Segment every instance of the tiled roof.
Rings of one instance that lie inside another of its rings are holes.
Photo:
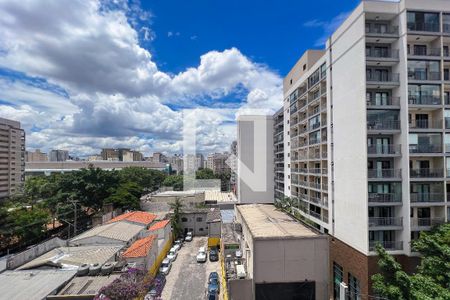
[[[148,253],[151,248],[156,237],[156,235],[151,235],[149,236],[138,240],[134,243],[123,253],[123,257],[127,258],[146,257]]]
[[[221,222],[221,213],[219,208],[211,208],[208,212],[206,222],[208,223]]]
[[[95,237],[100,237],[118,241],[121,242],[127,242],[136,236],[140,231],[144,229],[143,225],[132,224],[125,222],[116,222],[95,227],[75,237],[70,241],[73,244],[80,244],[83,240],[83,239]]]
[[[170,221],[171,220],[162,220],[164,221],[160,221],[156,223],[149,228],[149,231],[152,231],[160,229],[165,227]]]
[[[127,221],[149,225],[157,216],[153,214],[147,212],[141,211],[133,211],[118,216],[109,221],[108,223],[118,222],[119,221]]]

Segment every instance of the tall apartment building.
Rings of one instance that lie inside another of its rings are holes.
[[[226,162],[229,157],[230,156],[228,152],[223,152],[225,153],[215,153],[208,155],[206,164],[209,169],[213,170],[214,174],[223,174],[232,172],[230,167]]]
[[[189,154],[185,155],[183,159],[184,163],[189,170],[195,170],[195,171],[201,168],[203,168],[204,164],[204,155],[199,153],[195,155],[191,154]]]
[[[284,154],[285,153],[284,148],[284,108],[282,108],[273,115],[274,124],[273,135],[274,147],[274,197],[279,200],[283,198],[285,194],[285,188],[284,163],[285,159]]]
[[[41,152],[40,149],[36,149],[34,152],[30,151],[26,151],[26,162],[39,162],[48,161],[48,157],[46,153]]]
[[[69,160],[69,154],[67,150],[51,150],[49,154],[49,160],[52,161],[65,161]]]
[[[0,118],[0,201],[17,192],[24,180],[25,164],[25,133],[19,122],[2,118]]]
[[[407,268],[414,267],[416,255],[411,249],[411,242],[424,230],[429,230],[432,226],[449,220],[450,170],[450,2],[442,0],[404,0],[393,2],[363,0],[328,40],[324,51],[307,51],[284,79],[284,117],[290,124],[284,128],[285,150],[291,156],[284,161],[287,188],[284,194],[294,198],[295,210],[321,230],[332,235],[330,247],[330,272],[333,276],[331,291],[335,298],[339,297],[339,281],[348,284],[350,299],[357,299],[357,295],[372,294],[370,276],[376,271],[375,244],[380,243]]]

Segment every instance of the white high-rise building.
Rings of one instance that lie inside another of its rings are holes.
[[[399,2],[367,1],[361,2],[342,24],[329,38],[323,51],[307,51],[284,79],[284,162],[285,196],[292,196],[296,212],[332,236],[330,247],[330,267],[333,275],[330,293],[338,298],[339,282],[347,283],[351,296],[372,294],[370,278],[376,271],[375,243],[380,243],[409,270],[416,262],[416,254],[411,249],[411,243],[422,231],[449,220],[450,164],[450,1],[438,0],[403,0]],[[277,198],[281,197],[279,185]],[[279,152],[276,157],[283,157]]]

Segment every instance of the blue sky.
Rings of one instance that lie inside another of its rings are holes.
[[[182,109],[193,109],[198,117],[197,142],[200,151],[204,153],[226,150],[234,138],[236,130],[234,120],[236,113],[264,108],[269,113],[279,108],[282,102],[282,78],[305,50],[311,48],[321,49],[326,38],[358,4],[359,0],[332,1],[328,0],[304,1],[212,1],[200,0],[188,1],[156,0],[139,2],[135,0],[47,0],[23,1],[5,0],[0,2],[0,116],[21,121],[27,133],[27,148],[47,151],[51,149],[66,149],[75,155],[83,156],[98,153],[101,147],[127,147],[139,150],[148,155],[155,151],[170,153],[181,153]]]

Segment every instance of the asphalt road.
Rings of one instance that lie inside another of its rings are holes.
[[[207,281],[210,272],[214,271],[220,273],[220,262],[209,262],[209,255],[206,263],[196,263],[196,257],[199,247],[203,246],[207,247],[207,237],[194,237],[193,242],[185,242],[182,248],[179,250],[177,259],[173,262],[172,267],[169,273],[166,277],[166,283],[162,295],[162,300],[183,300],[190,299],[194,300],[206,299]]]

